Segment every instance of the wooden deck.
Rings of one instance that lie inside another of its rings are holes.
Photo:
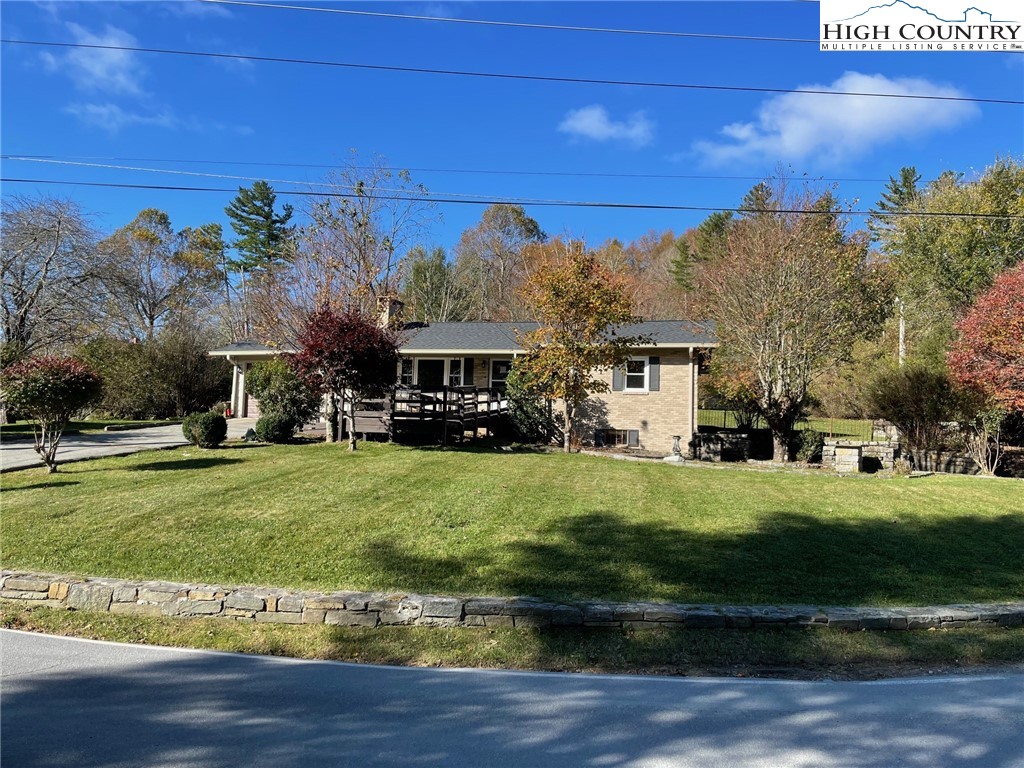
[[[355,433],[364,435],[385,435],[397,442],[435,442],[445,445],[492,434],[507,418],[509,412],[508,401],[503,391],[491,388],[471,387],[443,387],[437,390],[424,390],[416,388],[400,388],[388,399],[360,402],[355,412]],[[347,432],[347,416],[343,428]]]

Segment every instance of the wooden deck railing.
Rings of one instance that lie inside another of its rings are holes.
[[[463,439],[467,431],[473,439],[483,430],[490,436],[495,420],[508,414],[508,401],[505,393],[498,389],[478,387],[443,387],[436,389],[399,387],[389,399],[359,402],[355,415],[355,432],[366,434],[387,434],[395,440],[405,434],[434,435],[445,446],[454,438]]]

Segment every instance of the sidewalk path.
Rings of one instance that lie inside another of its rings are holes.
[[[0,636],[3,653],[3,764],[28,768],[60,765],[113,768],[122,766],[290,768],[408,766],[459,768],[699,768],[896,768],[1024,768],[1024,674],[1005,674],[861,682],[801,682],[703,678],[689,679],[381,667],[205,652],[78,640],[2,630]]]
[[[71,435],[63,438],[57,452],[57,458],[60,463],[109,456],[125,455],[150,450],[175,447],[187,444],[183,436],[180,424],[175,424],[124,431]],[[44,466],[32,446],[32,440],[20,440],[3,441],[0,447],[0,471]],[[240,439],[255,423],[256,419],[229,419],[228,424],[228,439]]]

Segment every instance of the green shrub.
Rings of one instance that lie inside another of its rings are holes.
[[[824,444],[824,436],[821,432],[811,429],[805,429],[795,433],[795,457],[796,461],[808,463],[820,462],[822,458],[822,451]]]
[[[271,443],[286,443],[292,439],[296,425],[294,419],[289,415],[273,412],[261,414],[255,425],[256,436],[261,441]]]
[[[182,431],[185,438],[195,445],[202,448],[212,448],[218,446],[226,439],[227,431],[227,423],[224,416],[211,412],[192,414],[186,417],[182,424]]]
[[[246,375],[246,390],[258,400],[262,413],[275,413],[289,418],[294,426],[300,426],[316,419],[320,412],[321,404],[321,397],[299,378],[283,358],[276,358],[253,365]]]
[[[937,450],[948,447],[954,439],[946,425],[955,420],[962,407],[962,397],[944,371],[928,368],[918,364],[911,364],[904,367],[887,371],[876,377],[869,386],[868,394],[874,414],[893,423],[899,430],[902,443],[912,450]]]
[[[506,396],[508,400],[510,420],[517,438],[526,442],[546,442],[561,435],[561,430],[550,411],[546,400],[531,389],[513,367],[506,380]]]

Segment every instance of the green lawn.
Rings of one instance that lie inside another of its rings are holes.
[[[177,420],[143,420],[105,419],[103,420],[74,420],[70,422],[64,432],[65,435],[74,434],[84,434],[104,431],[106,426],[111,425],[156,426],[179,423]],[[0,435],[3,439],[20,438],[31,438],[33,433],[33,421],[17,421],[7,424],[0,425]]]
[[[1024,488],[1022,481],[938,476],[911,479],[851,478],[783,471],[675,467],[575,455],[420,449],[367,443],[354,455],[332,445],[261,446],[236,444],[217,450],[180,449],[66,465],[56,477],[34,469],[1,476],[3,566],[104,576],[207,581],[289,587],[728,603],[917,604],[1019,600],[1024,593]]]

